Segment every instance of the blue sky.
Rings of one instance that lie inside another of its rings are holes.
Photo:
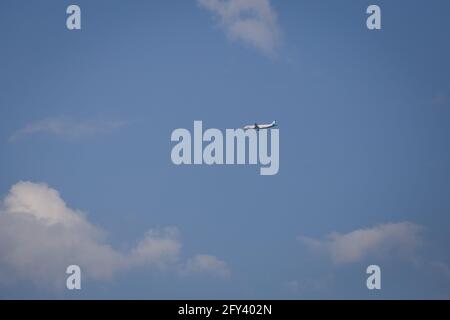
[[[450,225],[450,44],[448,40],[448,1],[232,1],[223,7],[215,1],[76,1],[82,12],[82,31],[66,30],[66,1],[35,2],[4,0],[0,1],[0,197],[0,298],[214,298],[309,299],[450,298],[450,257],[448,249]],[[249,123],[278,121],[280,133],[280,172],[273,176],[261,176],[256,166],[174,166],[171,161],[171,132],[178,127],[193,130],[193,120],[202,120],[205,128],[237,128]],[[65,265],[82,265],[82,291],[69,291],[59,286],[65,284]],[[366,7],[376,2],[382,9],[382,31],[369,31],[366,26]],[[382,267],[382,290],[370,292],[366,287],[366,267],[372,263]],[[254,17],[256,29],[240,28],[239,21]],[[64,224],[75,216],[81,219],[68,227]],[[105,232],[99,241],[95,232]]]

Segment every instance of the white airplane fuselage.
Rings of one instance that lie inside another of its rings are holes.
[[[245,130],[252,129],[260,130],[261,129],[269,129],[274,127],[277,126],[275,121],[271,122],[273,123],[267,124],[256,124],[256,123],[252,125],[248,125],[244,127]]]

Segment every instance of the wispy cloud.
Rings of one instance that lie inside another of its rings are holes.
[[[450,281],[450,266],[440,261],[432,261],[428,264],[434,268],[434,270],[440,273],[449,281]]]
[[[83,212],[68,207],[57,191],[42,183],[20,182],[12,187],[0,206],[0,257],[0,282],[28,281],[41,288],[57,289],[65,286],[65,271],[68,265],[75,264],[80,266],[84,277],[97,280],[108,280],[118,273],[142,266],[155,270],[171,270],[176,273],[184,270],[183,274],[199,273],[226,275],[228,268],[225,263],[213,256],[205,255],[198,255],[184,263],[180,259],[181,244],[176,227],[150,230],[135,248],[125,252],[116,250],[106,241],[105,232],[89,222]]]
[[[9,141],[13,142],[34,134],[48,134],[67,139],[76,139],[96,135],[109,133],[128,124],[126,121],[118,121],[95,119],[97,120],[76,120],[68,118],[58,117],[53,118],[48,118],[31,123],[13,133],[10,137]]]
[[[226,263],[220,260],[214,256],[201,254],[195,256],[187,261],[187,263],[183,271],[189,274],[205,274],[203,273],[214,275],[225,278],[230,276],[230,271]]]
[[[382,257],[393,253],[397,254],[414,255],[415,251],[423,242],[422,235],[423,227],[409,222],[385,224],[366,229],[360,229],[344,234],[334,232],[326,236],[322,239],[315,239],[299,235],[298,239],[313,251],[327,254],[335,264],[343,264],[359,262],[368,257]]]
[[[218,17],[220,26],[224,29],[229,39],[233,41],[238,41],[252,46],[267,55],[273,55],[280,43],[281,32],[277,20],[277,15],[271,5],[270,0],[197,0],[198,4],[202,7],[212,12]]]
[[[297,294],[319,293],[328,291],[332,286],[334,282],[334,274],[327,274],[320,278],[309,278],[298,280],[293,280],[286,282],[286,286],[290,293]]]
[[[433,104],[440,106],[444,105],[448,105],[450,102],[450,100],[449,95],[442,93],[438,93],[440,94],[436,94],[433,98]]]

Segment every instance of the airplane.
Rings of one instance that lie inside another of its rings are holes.
[[[276,121],[271,122],[273,123],[267,124],[258,124],[256,123],[252,125],[248,125],[244,126],[244,130],[253,129],[259,130],[262,129],[267,129],[272,128],[277,126]]]

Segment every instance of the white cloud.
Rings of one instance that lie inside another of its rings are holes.
[[[201,254],[202,255],[197,255],[192,258],[188,260],[184,272],[191,274],[202,273],[206,273],[223,277],[230,277],[230,271],[227,266],[225,262],[218,259],[214,256]]]
[[[105,134],[122,127],[126,125],[127,123],[123,121],[99,120],[86,120],[82,121],[65,118],[48,118],[27,125],[24,127],[18,130],[11,135],[9,140],[12,142],[16,141],[30,135],[39,134],[48,134],[67,139],[76,139],[99,134]]]
[[[219,19],[220,25],[225,31],[230,40],[236,40],[254,47],[267,55],[273,55],[280,43],[281,32],[277,22],[277,16],[271,5],[270,0],[198,0],[198,4],[202,7],[214,13]]]
[[[178,229],[174,227],[170,227],[162,230],[152,230],[148,231],[144,239],[140,241],[136,247],[132,251],[131,256],[133,259],[133,263],[140,264],[152,264],[162,268],[166,266],[177,262],[181,248],[181,244],[178,240]]]
[[[368,257],[376,256],[383,257],[391,254],[414,255],[415,250],[422,244],[422,238],[421,233],[423,229],[421,226],[408,222],[403,222],[399,223],[393,223],[380,225],[369,229],[359,229],[345,234],[333,233],[329,234],[323,239],[314,239],[302,236],[298,237],[305,245],[314,251],[323,252],[330,256],[331,260],[337,264],[342,264],[358,262]]]
[[[90,223],[82,212],[68,207],[58,192],[44,184],[28,182],[19,182],[12,187],[0,206],[0,282],[28,281],[40,287],[55,288],[63,288],[65,284],[65,270],[68,265],[75,264],[80,266],[84,277],[97,280],[109,280],[118,272],[128,270],[134,267],[143,267],[179,270],[183,264],[179,262],[181,243],[178,238],[178,231],[175,227],[158,230],[150,230],[136,247],[127,252],[122,252],[115,249],[106,242],[105,232]],[[204,263],[204,267],[192,268],[193,270],[209,272],[213,267],[221,268],[221,262],[212,256],[209,262]]]

